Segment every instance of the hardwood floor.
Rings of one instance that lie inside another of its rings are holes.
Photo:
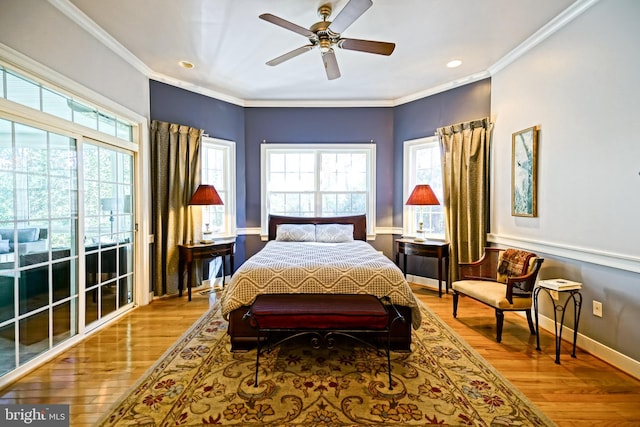
[[[640,381],[579,350],[575,360],[570,357],[570,343],[563,343],[560,366],[555,364],[555,347],[553,335],[543,331],[541,338],[542,352],[535,351],[535,336],[531,336],[525,319],[513,314],[506,314],[502,344],[495,343],[494,311],[467,298],[461,300],[457,320],[451,316],[452,295],[445,295],[440,299],[435,292],[413,285],[416,296],[425,303],[556,423],[560,426],[621,426],[640,425]],[[215,299],[215,294],[203,295],[196,291],[191,302],[187,302],[187,298],[170,297],[157,300],[147,306],[138,308],[104,329],[0,391],[0,403],[70,403],[71,427],[91,425],[196,321]]]

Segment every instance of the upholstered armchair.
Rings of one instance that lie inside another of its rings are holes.
[[[457,317],[459,295],[468,296],[495,309],[497,342],[501,342],[505,311],[525,311],[531,333],[536,334],[531,315],[532,303],[532,294],[543,259],[538,257],[534,253],[512,249],[486,248],[482,258],[475,262],[459,264],[460,279],[452,284],[453,296],[453,317]]]

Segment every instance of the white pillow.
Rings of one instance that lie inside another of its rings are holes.
[[[312,242],[316,240],[316,230],[314,224],[279,224],[276,231],[276,241]]]
[[[326,243],[339,243],[353,241],[353,231],[354,229],[353,224],[316,224],[316,241]]]

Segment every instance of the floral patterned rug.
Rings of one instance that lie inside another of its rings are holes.
[[[194,325],[98,423],[103,426],[184,426],[207,425],[268,426],[400,426],[457,425],[490,426],[505,425],[528,426],[551,426],[555,425],[467,344],[425,306],[420,303],[423,321],[419,330],[413,330],[412,353],[392,352],[393,390],[389,390],[386,356],[347,339],[331,349],[313,349],[307,340],[291,341],[260,355],[259,387],[254,387],[256,351],[231,354],[226,322],[222,319],[218,305],[206,313]]]

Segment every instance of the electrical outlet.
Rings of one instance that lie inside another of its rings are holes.
[[[603,310],[602,303],[598,301],[594,300],[593,301],[593,315],[598,317],[602,317],[603,315]]]

